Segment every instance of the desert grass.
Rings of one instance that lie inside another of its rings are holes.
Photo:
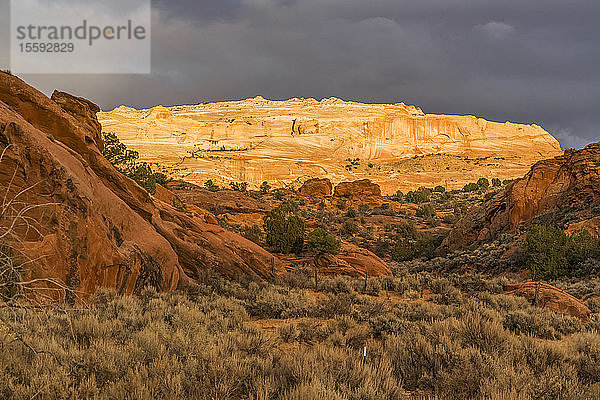
[[[295,275],[274,283],[226,280],[208,273],[197,287],[181,293],[158,293],[147,289],[141,296],[121,297],[110,291],[100,292],[89,306],[76,309],[59,306],[46,309],[0,305],[0,398],[17,399],[323,399],[600,399],[600,338],[596,322],[586,325],[574,318],[533,307],[525,299],[501,295],[500,280],[473,276],[440,278],[424,273],[377,279],[365,289],[363,281],[340,277],[321,280],[319,289],[305,288],[301,270]],[[269,327],[262,322],[268,320],[277,327]],[[454,282],[466,282],[461,289]]]

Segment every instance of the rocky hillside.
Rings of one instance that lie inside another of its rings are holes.
[[[458,222],[443,244],[444,248],[450,251],[476,245],[480,243],[498,238],[503,233],[518,234],[533,223],[548,224],[557,224],[570,231],[585,228],[595,235],[600,237],[600,143],[589,145],[581,150],[570,151],[560,156],[539,162],[533,166],[527,175],[511,184],[503,191],[484,203],[470,210],[468,214]]]
[[[99,109],[88,101],[56,91],[51,100],[16,77],[0,72],[0,189],[3,202],[0,224],[2,241],[15,249],[17,259],[24,263],[27,278],[38,295],[74,300],[79,297],[85,298],[99,287],[114,287],[121,293],[131,293],[148,284],[167,291],[184,285],[206,269],[211,268],[231,276],[244,274],[259,277],[266,277],[284,270],[281,262],[259,246],[216,225],[216,221],[177,209],[174,205],[152,197],[134,182],[117,171],[101,154],[102,143],[100,126],[94,115]]]
[[[104,131],[116,133],[126,145],[140,152],[146,161],[167,165],[175,176],[200,185],[210,178],[225,186],[232,182],[248,182],[256,187],[266,180],[274,186],[293,185],[297,187],[308,178],[329,178],[333,183],[369,179],[380,185],[384,194],[440,184],[452,189],[458,188],[481,177],[508,179],[520,177],[537,161],[561,154],[559,143],[540,126],[491,122],[471,116],[428,115],[418,108],[401,104],[388,105],[347,102],[335,98],[318,101],[311,99],[294,99],[286,101],[271,101],[259,97],[242,101],[139,110],[122,106],[112,111],[98,114]]]

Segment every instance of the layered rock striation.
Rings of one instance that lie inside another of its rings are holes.
[[[415,107],[402,104],[365,104],[334,99],[293,99],[286,101],[271,101],[258,97],[242,101],[204,104],[191,106],[161,107],[139,110],[123,106],[98,115],[104,131],[116,133],[123,142],[141,153],[148,161],[170,166],[175,174],[197,184],[219,176],[223,184],[229,181],[245,181],[257,186],[266,181],[279,186],[301,183],[308,178],[328,178],[335,183],[369,178],[379,184],[386,194],[430,184],[444,184],[449,187],[459,187],[482,176],[508,178],[522,176],[534,162],[561,154],[559,142],[539,126],[492,122],[471,116],[430,115]],[[398,161],[423,156],[441,154],[457,157],[454,163],[421,160],[416,166],[397,165]]]

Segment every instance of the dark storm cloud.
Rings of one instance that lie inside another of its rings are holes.
[[[419,105],[428,113],[475,114],[492,120],[539,123],[558,137],[563,147],[580,146],[599,139],[600,125],[600,51],[598,41],[600,34],[600,1],[533,0],[510,1],[484,0],[215,0],[193,1],[155,0],[153,27],[153,74],[149,76],[25,76],[27,81],[48,92],[57,87],[88,97],[107,108],[122,104],[145,106],[243,98],[258,95],[279,99],[299,96],[320,98],[332,96],[369,102],[404,102]],[[0,54],[0,65],[7,59]]]

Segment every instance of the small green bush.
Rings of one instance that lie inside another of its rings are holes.
[[[476,183],[467,183],[463,188],[463,192],[474,192],[479,190],[480,188],[478,184]]]
[[[139,153],[128,149],[118,138],[115,133],[102,133],[104,144],[103,155],[116,169],[133,180],[151,194],[156,194],[156,183],[166,183],[169,179],[163,172],[154,172],[149,163],[139,161]]]
[[[410,191],[404,196],[404,200],[409,203],[419,204],[429,202],[431,197],[432,189],[421,187],[415,191]]]
[[[266,234],[266,242],[274,251],[287,254],[292,253],[300,253],[304,245],[305,227],[303,219],[298,216],[298,206],[291,201],[287,201],[271,211],[264,217],[264,230]]]
[[[242,192],[246,192],[247,191],[248,183],[246,182],[240,182],[242,183],[235,182],[231,182],[230,185],[231,190]]]
[[[340,240],[336,238],[333,234],[322,228],[317,228],[308,234],[307,245],[310,251],[314,253],[319,255],[328,254],[336,254],[339,252],[341,244]]]
[[[391,254],[392,259],[398,262],[409,261],[423,257],[428,259],[434,257],[436,248],[438,247],[441,242],[441,238],[437,238],[430,234],[418,234],[416,240],[412,240],[404,238],[397,241],[392,249]]]
[[[351,221],[345,221],[340,229],[339,234],[343,236],[352,236],[358,233],[359,232],[359,228],[357,224]]]
[[[272,188],[270,184],[266,181],[262,183],[259,189],[261,194],[264,194],[262,195],[269,193]]]
[[[434,207],[430,204],[421,204],[416,211],[416,215],[417,217],[426,218],[431,218],[436,216],[436,213]]]
[[[486,178],[480,178],[477,182],[477,186],[478,186],[480,190],[487,190],[490,186],[490,181]]]
[[[212,192],[216,192],[220,190],[220,187],[214,183],[211,179],[208,179],[204,184],[204,188]]]

